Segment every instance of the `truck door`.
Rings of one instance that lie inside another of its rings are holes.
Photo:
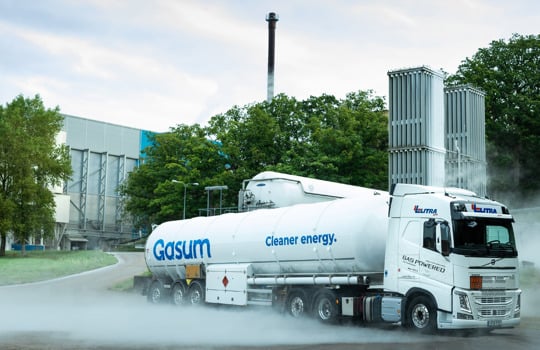
[[[450,237],[448,223],[445,221],[438,221],[430,219],[424,222],[422,247],[420,250],[419,263],[418,261],[420,275],[445,284],[452,284],[453,270],[448,258],[450,242]]]
[[[420,246],[418,242],[421,240],[422,224],[423,224],[421,220],[411,220],[406,222],[405,223],[405,227],[403,228],[400,242],[399,259],[401,259],[400,264],[400,278],[409,281],[416,279],[419,272],[418,263]]]

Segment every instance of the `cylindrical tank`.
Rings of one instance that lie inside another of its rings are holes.
[[[156,277],[169,277],[175,280],[185,278],[185,266],[197,264],[222,264],[251,263],[254,274],[260,275],[271,274],[314,274],[383,272],[388,206],[388,193],[373,191],[371,195],[360,198],[348,198],[312,204],[302,204],[288,207],[272,209],[264,209],[248,212],[167,222],[159,225],[149,237],[147,241],[145,257],[149,269]]]
[[[251,179],[246,181],[245,187],[241,192],[241,198],[239,198],[239,206],[241,210],[248,210],[252,208],[265,207],[269,207],[276,208],[305,203],[313,203],[333,200],[339,198],[345,198],[369,196],[378,191],[362,187],[339,183],[281,173],[277,172],[266,171],[258,174]]]

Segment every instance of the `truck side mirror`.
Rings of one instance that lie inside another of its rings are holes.
[[[423,238],[422,247],[428,249],[435,251],[437,250],[437,233],[438,226],[435,221],[436,220],[430,219],[428,221],[424,222],[423,229]]]

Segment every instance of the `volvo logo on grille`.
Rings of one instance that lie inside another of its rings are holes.
[[[494,259],[496,258],[492,259],[487,263],[485,263],[485,264],[481,266],[483,267],[487,267],[489,265],[493,266],[497,263],[496,262],[501,260],[504,258],[500,258]]]

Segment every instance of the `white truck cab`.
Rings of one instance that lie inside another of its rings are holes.
[[[453,188],[445,188],[406,184],[396,184],[391,190],[388,236],[385,255],[384,290],[404,295],[406,301],[403,307],[405,324],[419,328],[434,328],[445,329],[511,327],[520,324],[520,299],[518,257],[512,225],[513,219],[506,207],[495,201],[479,197],[474,192]]]

